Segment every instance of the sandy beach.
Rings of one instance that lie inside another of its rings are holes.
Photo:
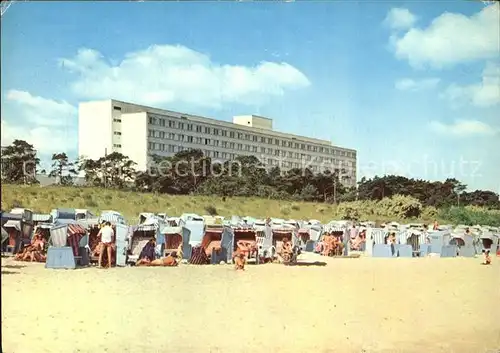
[[[396,259],[330,259],[308,254],[308,260],[325,261],[327,266],[307,266],[287,267],[275,264],[248,266],[245,272],[237,272],[229,265],[207,266],[182,265],[176,268],[115,268],[107,271],[91,268],[72,270],[46,270],[43,264],[25,264],[2,258],[2,349],[6,353],[70,352],[360,352],[499,352],[500,345],[500,258],[494,258],[492,266],[481,266],[481,259],[454,258]]]

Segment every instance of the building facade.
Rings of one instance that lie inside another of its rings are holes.
[[[224,162],[234,160],[238,155],[255,156],[267,167],[279,167],[283,170],[294,168],[309,168],[315,172],[340,169],[345,186],[356,186],[356,167],[357,155],[355,150],[331,145],[329,141],[283,133],[272,130],[272,119],[253,115],[234,116],[233,123],[197,116],[112,100],[79,103],[79,155],[86,158],[97,159],[113,152],[119,152],[136,162],[138,170],[147,170],[152,155],[171,156],[180,151],[192,149],[200,149],[214,161]]]

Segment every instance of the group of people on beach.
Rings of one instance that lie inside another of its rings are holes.
[[[363,250],[366,239],[366,228],[358,229],[354,224],[350,230],[348,242],[344,244],[342,237],[332,232],[326,233],[321,241],[317,243],[315,250],[324,256],[341,255],[346,245],[352,250]],[[171,252],[162,258],[156,259],[156,238],[151,238],[143,248],[136,263],[137,266],[163,266],[168,267],[177,266],[182,259],[182,242],[177,250]],[[107,268],[111,267],[115,246],[115,233],[110,222],[103,222],[96,237],[101,238],[94,255],[98,255],[98,267],[103,269],[103,262],[106,262]],[[30,244],[26,246],[14,257],[16,261],[46,262],[46,249],[48,242],[41,229],[36,229]],[[236,270],[244,270],[248,257],[257,251],[255,241],[245,240],[238,240],[233,256],[233,260]],[[277,254],[282,263],[289,261],[293,255],[293,245],[290,239],[284,238],[281,243]],[[384,242],[390,245],[394,252],[396,241],[396,233],[390,231]],[[483,265],[490,265],[492,260],[489,249],[483,250],[484,258]],[[439,225],[436,220],[432,226],[433,230],[439,230]],[[271,219],[267,217],[266,224],[270,225]],[[464,234],[470,234],[468,227]],[[430,239],[426,239],[429,244]],[[427,229],[427,225],[423,228]]]
[[[160,259],[156,259],[156,238],[151,238],[145,245],[142,250],[136,263],[136,266],[154,266],[161,267],[159,266],[168,267],[172,267],[177,266],[183,255],[177,253],[177,251],[173,251],[166,256]]]
[[[327,232],[323,237],[322,241],[318,242],[316,246],[315,251],[322,254],[323,256],[327,256],[342,255],[345,245],[343,241],[343,234],[338,234],[334,231],[332,232]],[[366,229],[359,230],[354,224],[350,230],[347,246],[352,250],[358,251],[362,251],[366,242]]]
[[[46,260],[45,250],[47,245],[47,241],[42,233],[39,231],[34,234],[29,245],[24,247],[20,252],[15,255],[14,259],[18,261],[41,262],[45,262]]]

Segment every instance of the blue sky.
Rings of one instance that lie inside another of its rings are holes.
[[[77,153],[77,105],[79,101],[113,98],[228,120],[234,115],[255,113],[272,118],[277,130],[331,140],[335,144],[358,150],[359,177],[393,173],[434,180],[453,176],[476,188],[500,191],[500,71],[499,5],[487,6],[480,2],[310,2],[289,3],[175,2],[171,3],[153,2],[15,2],[2,18],[1,55],[2,145],[16,138],[26,139],[45,155],[63,150],[75,157]]]

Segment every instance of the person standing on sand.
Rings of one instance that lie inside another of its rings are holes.
[[[100,251],[98,262],[98,267],[102,269],[102,262],[103,256],[105,251],[107,251],[108,263],[108,268],[112,267],[111,266],[112,252],[112,247],[114,236],[114,232],[109,221],[107,221],[104,226],[100,230],[97,237],[101,236],[101,240]]]

